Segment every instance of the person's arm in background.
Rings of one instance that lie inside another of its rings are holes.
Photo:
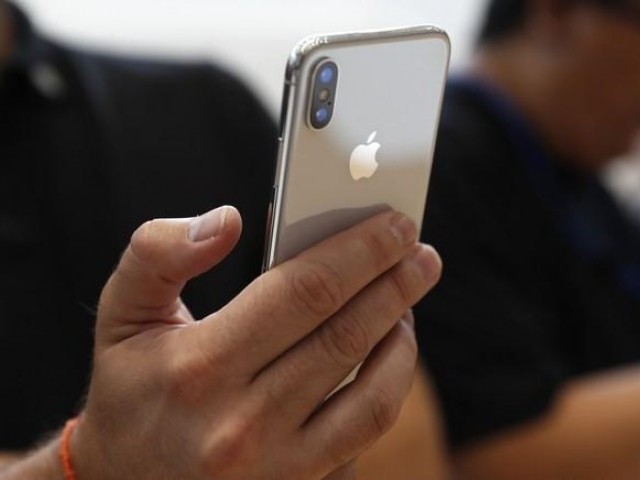
[[[566,387],[553,408],[546,417],[461,450],[452,457],[454,469],[459,478],[467,480],[637,480],[640,476],[640,413],[637,407],[640,401],[640,369],[630,369],[619,372],[585,378]],[[423,371],[418,371],[418,377],[396,424],[378,443],[361,458],[358,469],[362,479],[390,480],[401,478],[436,480],[449,478],[449,465],[441,439],[439,419],[433,416],[433,395],[425,388],[427,379]]]
[[[637,480],[640,476],[640,413],[638,407],[640,400],[640,369],[630,369],[586,378],[566,386],[548,415],[527,425],[464,448],[453,456],[454,469],[459,478],[467,480]],[[398,421],[389,433],[361,458],[358,469],[362,479],[389,480],[404,478],[437,480],[449,478],[449,466],[440,440],[439,419],[433,416],[433,396],[425,387],[426,378],[422,370],[404,406]]]
[[[465,480],[567,480],[637,480],[640,475],[640,369],[631,369],[594,375],[575,381],[563,388],[552,408],[545,416],[525,426],[515,428],[508,432],[477,443],[458,452],[455,457],[456,470]]]
[[[396,423],[393,428],[359,459],[358,468],[359,478],[366,480],[396,480],[400,479],[421,480],[446,480],[450,478],[450,467],[441,423],[440,408],[430,380],[423,366],[417,368],[413,385]]]
[[[515,175],[498,175],[484,163],[474,171],[475,163],[467,159],[481,158],[482,148],[467,151],[461,138],[445,136],[438,147],[448,155],[435,163],[425,228],[429,239],[439,250],[446,266],[442,280],[436,291],[415,308],[420,348],[440,393],[453,451],[454,475],[465,480],[633,480],[640,477],[640,370],[611,370],[575,379],[563,353],[561,330],[557,328],[565,319],[557,317],[553,304],[561,296],[553,282],[548,282],[548,272],[562,273],[564,263],[557,249],[550,248],[539,233],[544,227],[533,207],[517,194],[526,187],[514,182]],[[481,166],[492,175],[482,175]]]
[[[232,249],[240,234],[240,216],[229,206],[192,220],[157,220],[146,224],[134,234],[130,245],[102,293],[97,321],[94,369],[86,407],[70,444],[71,457],[79,479],[250,479],[355,479],[353,460],[391,427],[411,386],[417,352],[409,308],[439,279],[441,264],[433,249],[416,244],[417,230],[410,220],[394,212],[383,213],[318,245],[258,278],[224,308],[197,323],[178,297],[186,282],[220,262]],[[60,440],[56,439],[36,453],[0,472],[1,480],[60,480],[63,471],[58,459]],[[326,402],[326,396],[363,360],[363,366],[356,380]]]

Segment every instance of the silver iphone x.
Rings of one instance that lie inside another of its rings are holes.
[[[318,242],[390,207],[407,215],[420,227],[423,217],[433,154],[450,54],[450,42],[445,32],[429,25],[389,30],[316,36],[305,39],[294,49],[287,66],[281,125],[280,146],[264,267],[265,271],[283,262]]]

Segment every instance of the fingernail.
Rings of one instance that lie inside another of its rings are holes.
[[[190,241],[197,242],[207,240],[217,236],[224,228],[225,222],[229,211],[229,207],[223,206],[210,211],[203,215],[197,217],[192,220],[188,232],[188,237]]]
[[[425,280],[430,282],[438,279],[440,275],[441,267],[439,266],[440,262],[439,258],[433,248],[423,244],[420,244],[416,249],[412,259],[414,263],[419,269]],[[434,254],[439,259],[434,262]]]
[[[396,214],[391,221],[391,232],[399,241],[403,245],[412,245],[417,239],[417,229],[415,224],[411,219],[401,214]]]

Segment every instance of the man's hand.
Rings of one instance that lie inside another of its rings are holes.
[[[353,478],[352,460],[391,427],[410,387],[416,358],[416,346],[409,309],[438,281],[442,265],[434,250],[418,243],[414,223],[396,212],[383,213],[316,246],[258,278],[223,309],[196,323],[178,296],[187,281],[216,265],[231,251],[240,235],[241,219],[235,208],[223,207],[194,220],[157,220],[146,223],[135,233],[119,265],[103,291],[98,314],[94,370],[87,406],[72,442],[72,455],[80,479],[242,479],[290,479]],[[366,359],[356,380],[330,399],[324,400],[350,371]]]

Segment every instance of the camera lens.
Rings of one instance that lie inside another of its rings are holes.
[[[334,69],[332,65],[328,65],[324,67],[320,70],[319,76],[319,80],[321,84],[330,84],[332,81],[334,77]]]
[[[315,119],[317,123],[321,125],[325,123],[329,117],[329,111],[326,107],[322,107],[315,111]]]
[[[332,119],[334,111],[339,75],[339,69],[335,62],[325,58],[316,67],[313,76],[313,83],[310,95],[310,104],[308,112],[308,118],[309,126],[317,130],[322,129],[328,126]]]

